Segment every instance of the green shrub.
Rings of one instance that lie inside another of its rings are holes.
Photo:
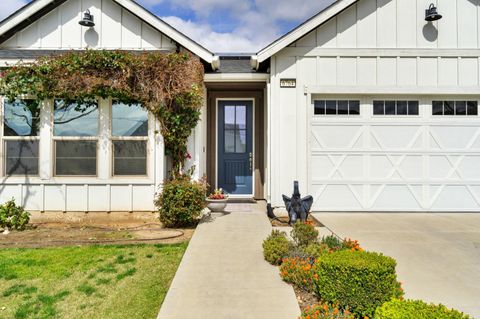
[[[193,181],[189,175],[185,175],[175,179],[165,182],[162,192],[158,197],[155,202],[160,214],[160,221],[167,227],[180,227],[192,225],[198,220],[202,213],[202,211],[206,206],[205,198],[206,186],[202,181]]]
[[[396,263],[394,259],[375,253],[360,251],[354,251],[342,250],[322,256],[315,264],[315,273],[318,277],[315,282],[315,290],[317,294],[323,301],[333,304],[337,304],[343,309],[348,309],[355,315],[362,318],[365,316],[372,318],[377,307],[392,299],[401,297],[402,293],[395,272]]]
[[[375,319],[468,319],[471,317],[453,309],[449,309],[443,305],[428,304],[422,301],[417,300],[415,301],[412,300],[404,301],[396,299],[385,303],[375,311]]]
[[[314,226],[308,223],[304,223],[300,221],[298,221],[293,227],[292,231],[291,232],[291,236],[295,243],[299,246],[306,246],[312,243],[316,242],[319,234],[317,230],[316,230]]]
[[[284,259],[280,268],[280,274],[283,280],[294,285],[299,288],[309,292],[314,292],[314,282],[315,274],[313,270],[313,264],[311,258],[301,258],[297,257],[295,258],[288,258]]]
[[[321,239],[321,243],[322,243],[328,246],[331,251],[337,251],[343,248],[344,248],[343,243],[338,237],[334,235],[329,235],[331,236],[326,236]]]
[[[0,228],[12,230],[25,230],[26,227],[30,220],[30,214],[24,210],[22,206],[17,206],[14,199],[13,199],[0,206]]]
[[[285,233],[277,230],[273,230],[271,234],[264,240],[263,245],[263,249],[264,257],[266,261],[273,265],[281,265],[282,261],[289,253],[291,245],[287,238]]]
[[[312,243],[302,249],[306,256],[309,257],[316,259],[323,255],[324,254],[329,252],[329,248],[326,244],[318,243]]]
[[[309,307],[302,312],[301,319],[354,319],[354,316],[348,311],[343,311],[334,306],[326,304],[320,304]]]

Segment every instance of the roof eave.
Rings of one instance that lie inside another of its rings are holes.
[[[130,0],[112,0],[149,24],[160,32],[171,38],[181,46],[196,55],[207,63],[211,64],[214,59],[214,54],[196,42],[174,28],[135,2]],[[0,35],[3,35],[20,24],[21,22],[30,18],[37,12],[41,10],[50,4],[55,2],[55,0],[37,0],[28,4],[4,20],[0,25]]]
[[[258,52],[257,55],[258,63],[263,62],[283,49],[292,43],[298,40],[347,8],[359,0],[339,0],[325,9],[290,32],[276,40],[272,43]]]

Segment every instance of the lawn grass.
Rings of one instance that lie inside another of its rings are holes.
[[[188,243],[168,245],[102,246],[26,249],[0,249],[0,318],[113,318],[156,318],[157,314]]]

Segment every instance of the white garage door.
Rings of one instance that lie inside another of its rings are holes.
[[[310,118],[309,163],[308,167],[309,191],[314,197],[314,210],[319,211],[480,211],[480,118],[478,114],[478,99],[461,97],[451,98],[402,98],[392,99],[387,97],[335,99],[316,96],[312,103]]]

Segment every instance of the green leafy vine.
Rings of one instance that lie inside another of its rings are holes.
[[[140,103],[159,120],[167,154],[172,158],[172,177],[180,175],[187,156],[187,141],[192,131],[196,126],[200,117],[200,109],[203,102],[203,66],[199,59],[189,54],[183,53],[133,52],[119,51],[88,50],[80,52],[72,51],[61,55],[42,58],[31,64],[18,64],[0,72],[0,93],[10,100],[27,97],[36,99],[37,104],[46,99],[62,98],[82,106],[97,98],[110,98],[126,103]]]

